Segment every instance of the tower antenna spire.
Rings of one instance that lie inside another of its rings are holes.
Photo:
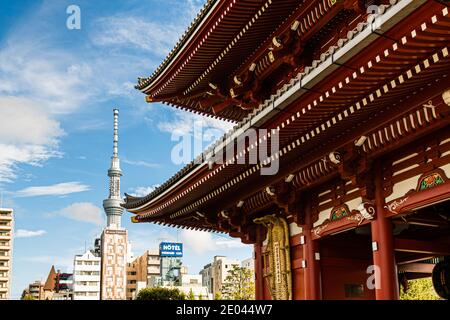
[[[113,158],[116,157],[117,159],[118,155],[118,122],[119,110],[117,109],[113,109],[114,115],[114,126],[113,145]]]
[[[120,168],[120,161],[118,155],[118,138],[119,110],[116,108],[113,109],[114,121],[113,144],[113,153],[111,159],[111,165],[108,171],[109,181],[109,197],[103,201],[103,205],[107,218],[107,227],[112,228],[120,228],[121,224],[121,216],[123,212],[123,208],[121,206],[122,201],[120,195],[120,177],[122,176],[122,172]]]

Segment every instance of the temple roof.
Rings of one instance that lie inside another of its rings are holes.
[[[326,165],[320,159],[321,155],[311,156],[318,147],[334,141],[343,132],[356,127],[371,118],[385,106],[400,100],[415,87],[427,84],[432,76],[437,81],[448,72],[448,49],[437,50],[450,40],[449,35],[444,26],[449,23],[448,11],[442,10],[442,14],[428,17],[418,10],[412,14],[420,2],[402,1],[392,10],[388,6],[380,18],[381,30],[385,36],[373,33],[370,16],[367,22],[361,23],[322,54],[320,60],[316,60],[286,83],[205,152],[148,196],[141,198],[127,196],[125,206],[128,210],[138,214],[140,221],[155,221],[164,215],[171,220],[185,217],[221,194],[229,194],[231,186],[253,181],[254,166],[226,163],[208,168],[209,155],[218,153],[231,141],[249,128],[265,127],[280,132],[280,157],[286,153],[284,169],[296,172],[295,180],[299,185],[317,180],[321,175],[316,172],[331,173],[332,166]],[[267,194],[241,194],[233,196],[233,200],[247,197],[249,203],[266,201]],[[421,21],[419,30],[406,22],[390,29],[403,19],[405,13],[410,13],[410,21]],[[377,128],[373,128],[375,140],[368,139],[367,151],[381,144],[377,137]],[[305,158],[301,163],[303,169],[299,170],[287,165],[291,159]],[[240,156],[236,153],[234,161]],[[424,114],[427,119],[432,116]],[[390,119],[382,117],[386,122]],[[423,13],[428,11],[423,7]]]
[[[273,43],[274,33],[278,30],[289,31],[293,20],[298,17],[303,40],[307,41],[317,31],[333,18],[340,19],[351,11],[344,9],[344,1],[317,0],[311,1],[285,0],[212,0],[207,2],[190,26],[167,57],[151,76],[145,79],[139,77],[137,88],[147,95],[147,102],[161,102],[196,113],[236,122],[240,121],[262,102],[265,97],[261,92],[269,92],[265,89],[277,80],[272,79],[267,54],[275,49]],[[248,83],[248,88],[241,92],[235,87],[245,87],[245,83],[241,84],[241,77],[247,77],[247,70],[252,65],[259,84]]]

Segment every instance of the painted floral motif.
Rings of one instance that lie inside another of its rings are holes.
[[[442,177],[439,173],[433,173],[429,175],[424,177],[421,181],[419,186],[419,190],[421,191],[432,188],[436,186],[444,183],[444,179]]]
[[[349,215],[348,211],[346,207],[342,206],[343,207],[339,207],[333,210],[330,217],[330,220],[333,221],[339,220]]]

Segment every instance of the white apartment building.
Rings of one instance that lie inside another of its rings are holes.
[[[218,294],[221,294],[222,284],[225,280],[228,275],[228,273],[235,266],[241,267],[241,262],[236,259],[229,259],[224,256],[215,256],[212,263],[207,265],[199,272],[202,277],[202,285],[207,287],[209,291],[214,297]]]
[[[101,258],[95,255],[91,250],[87,250],[83,255],[76,255],[74,259],[73,286],[73,300],[100,300],[100,284],[101,262]]]
[[[195,275],[181,274],[181,281],[180,286],[167,286],[173,288],[177,288],[187,296],[192,292],[194,296],[195,300],[200,300],[198,299],[207,300],[213,300],[213,295],[209,291],[207,287],[202,285],[202,275]]]
[[[253,273],[254,271],[254,258],[249,258],[244,260],[243,260],[241,264],[241,267],[244,268],[251,270]]]
[[[12,256],[13,226],[13,209],[4,209],[0,208],[0,300],[10,299],[11,278]]]

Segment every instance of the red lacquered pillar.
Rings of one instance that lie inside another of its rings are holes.
[[[377,300],[398,300],[399,298],[397,270],[395,261],[394,240],[392,230],[392,225],[390,220],[385,218],[384,209],[385,202],[383,188],[382,168],[380,163],[377,163],[375,170],[375,183],[376,217],[371,223],[372,241],[373,259],[375,274],[375,294]]]

